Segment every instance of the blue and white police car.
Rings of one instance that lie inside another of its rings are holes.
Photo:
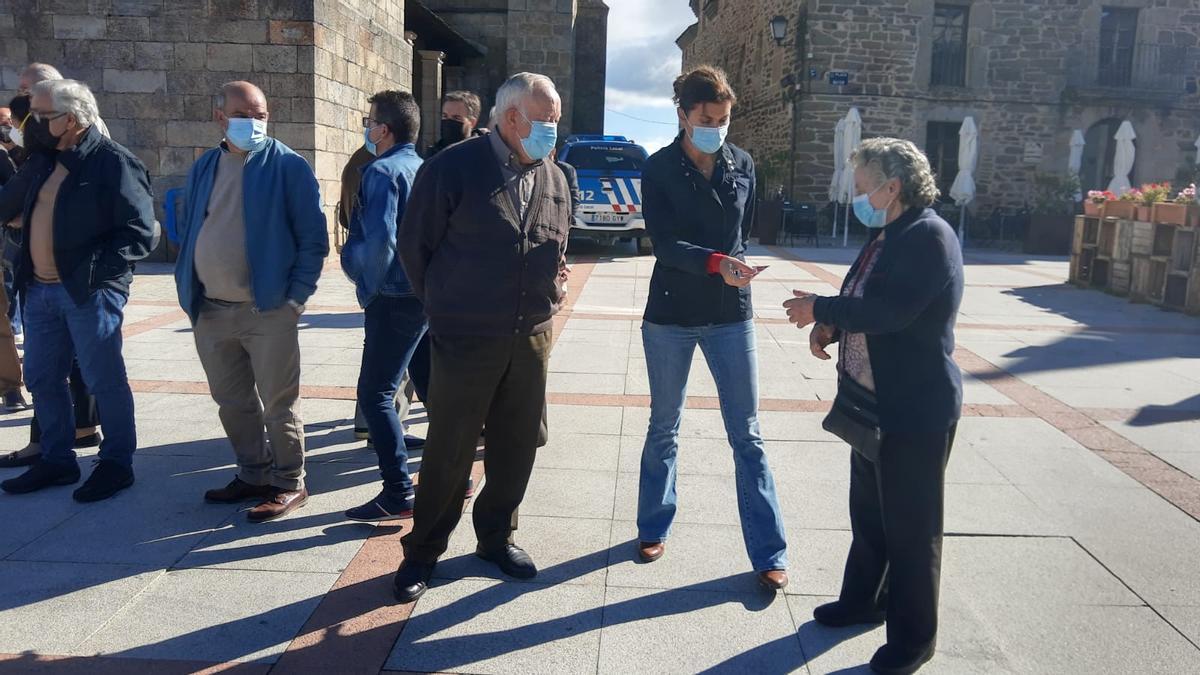
[[[646,232],[641,210],[641,178],[643,165],[648,156],[646,150],[623,136],[605,135],[573,135],[568,138],[559,152],[558,159],[574,167],[577,173],[580,192],[580,202],[571,235],[606,242],[635,240],[639,253],[650,254],[650,241]]]

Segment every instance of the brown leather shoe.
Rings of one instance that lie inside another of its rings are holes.
[[[265,522],[281,518],[306,504],[309,495],[305,487],[298,490],[286,490],[278,488],[272,488],[273,492],[272,496],[250,510],[247,517],[250,522]]]
[[[788,585],[789,579],[785,570],[769,570],[758,574],[759,583],[768,590],[775,591],[783,589]]]
[[[204,500],[211,503],[237,503],[242,501],[267,499],[273,495],[275,489],[268,485],[256,486],[245,482],[236,476],[228,485],[222,488],[205,491]]]
[[[639,542],[638,547],[639,556],[642,561],[648,563],[653,562],[662,557],[665,551],[665,542]]]

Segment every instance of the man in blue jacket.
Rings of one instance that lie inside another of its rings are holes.
[[[414,146],[420,126],[419,106],[410,92],[384,91],[372,96],[370,114],[363,119],[365,148],[375,158],[361,168],[361,180],[350,219],[348,237],[341,254],[342,268],[356,286],[357,298],[365,313],[365,341],[356,397],[368,426],[383,478],[383,489],[375,499],[346,512],[346,517],[356,521],[377,522],[411,518],[415,493],[407,466],[407,451],[403,426],[394,403],[402,377],[427,327],[423,305],[415,295],[397,253],[397,232],[416,173],[422,162]]]
[[[132,458],[137,446],[133,398],[122,355],[122,326],[134,263],[147,255],[152,247],[155,223],[149,175],[141,162],[128,150],[105,137],[97,126],[99,117],[96,99],[87,86],[77,81],[60,79],[38,83],[33,90],[30,119],[25,123],[25,133],[56,153],[38,153],[26,163],[30,185],[24,193],[22,227],[26,233],[17,267],[16,286],[26,299],[25,317],[28,334],[25,357],[25,380],[34,398],[35,413],[42,425],[41,460],[20,476],[3,482],[0,487],[11,494],[76,483],[81,476],[74,449],[75,421],[67,379],[74,355],[88,387],[99,401],[99,416],[105,431],[95,471],[73,495],[78,502],[102,501],[133,484]]]
[[[198,160],[189,173],[180,227],[181,248],[175,272],[180,303],[194,325],[194,339],[223,425],[236,455],[239,473],[226,487],[207,491],[205,501],[217,503],[260,501],[248,514],[249,521],[262,522],[280,518],[305,504],[303,423],[296,412],[300,383],[299,318],[314,291],[328,252],[328,236],[316,177],[307,162],[284,144],[266,135],[269,114],[264,93],[248,81],[224,84],[218,97],[216,115],[225,140]]]

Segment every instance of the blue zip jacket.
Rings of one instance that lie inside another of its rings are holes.
[[[255,306],[260,311],[271,311],[291,300],[303,305],[315,291],[329,248],[325,216],[322,210],[318,183],[310,166],[302,157],[278,140],[269,139],[262,149],[249,154],[245,163],[243,183],[247,257]],[[195,245],[206,215],[220,154],[228,151],[219,146],[208,151],[193,165],[188,176],[181,218],[178,225],[181,244],[176,270],[176,279],[179,302],[192,321],[196,321],[205,292],[194,268]]]
[[[361,168],[362,177],[350,221],[348,238],[342,249],[341,262],[344,273],[355,283],[358,302],[364,309],[378,296],[402,297],[414,294],[397,253],[397,230],[404,213],[415,176],[422,163],[413,143],[393,147]]]

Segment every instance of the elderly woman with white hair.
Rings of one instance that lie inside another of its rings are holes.
[[[853,158],[857,195],[853,205],[856,216],[872,233],[836,297],[818,297],[798,291],[786,304],[790,320],[802,328],[815,321],[809,348],[817,358],[828,360],[827,346],[839,341],[839,390],[824,427],[851,445],[850,512],[853,536],[839,600],[816,608],[814,619],[830,627],[887,622],[887,642],[870,660],[873,671],[890,674],[914,672],[931,658],[936,644],[945,470],[962,407],[961,373],[953,358],[955,323],[963,292],[963,268],[959,243],[951,227],[930,208],[940,194],[927,159],[910,141],[877,137],[864,142]]]
[[[25,297],[26,354],[25,376],[42,429],[41,460],[21,475],[0,483],[1,489],[14,495],[77,482],[81,476],[74,449],[74,414],[67,382],[73,355],[99,404],[99,416],[106,433],[99,450],[99,461],[89,480],[73,494],[77,502],[104,500],[133,484],[132,459],[136,446],[133,399],[122,356],[121,329],[134,263],[150,253],[155,223],[149,175],[137,157],[99,132],[97,102],[87,86],[74,80],[41,81],[33,87],[27,133],[58,152],[37,155],[21,221],[25,235],[15,284]]]

